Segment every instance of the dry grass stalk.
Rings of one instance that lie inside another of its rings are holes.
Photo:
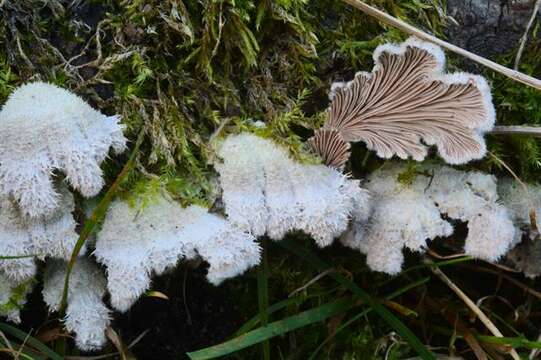
[[[518,71],[518,69],[523,52],[527,41],[529,32],[539,12],[541,5],[541,0],[536,0],[532,13],[525,30],[523,35],[520,40],[520,43],[518,51],[515,60],[514,65],[514,69]]]
[[[436,266],[430,266],[431,271],[451,289],[466,305],[479,319],[494,336],[499,337],[504,337],[500,331],[495,325],[474,302],[453,282]],[[520,357],[514,349],[510,349],[509,353],[513,359],[520,360]],[[425,263],[431,265],[435,264],[429,259],[425,257]]]
[[[426,33],[398,19],[359,0],[341,0],[362,11],[368,15],[376,18],[384,24],[395,27],[408,34],[413,35],[421,39],[431,42],[460,55],[466,57],[499,73],[514,80],[535,88],[541,90],[541,80],[537,79],[515,70],[513,70],[480,56]]]

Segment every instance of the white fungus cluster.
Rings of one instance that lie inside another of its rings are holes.
[[[23,213],[33,217],[53,213],[58,206],[60,196],[54,187],[53,174],[57,170],[64,173],[68,182],[84,196],[88,197],[96,195],[104,185],[100,164],[106,157],[111,146],[117,153],[124,150],[126,141],[123,135],[118,116],[106,116],[95,110],[76,95],[54,85],[40,82],[35,82],[21,86],[11,94],[0,113],[0,192],[5,196],[15,199]]]
[[[2,290],[2,297],[16,291],[19,305],[24,302],[24,284],[31,284],[36,272],[35,258],[69,259],[78,238],[75,222],[73,218],[74,202],[73,196],[56,172],[63,172],[68,183],[86,197],[96,195],[101,189],[104,183],[100,166],[111,147],[117,152],[124,151],[126,140],[117,116],[108,117],[95,110],[77,96],[65,90],[50,84],[36,82],[21,86],[12,93],[0,112],[0,255],[13,258],[0,259],[0,278],[5,280],[4,287],[11,288],[10,292]],[[87,310],[72,310],[73,314],[67,320],[67,328],[73,330],[85,322],[92,324],[92,306]],[[83,330],[79,331],[82,340],[78,342],[84,350],[92,348],[93,340]],[[87,275],[87,282],[91,284],[95,271]],[[16,320],[17,309],[6,315]],[[80,304],[92,303],[91,299]],[[8,306],[14,305],[12,298]],[[95,278],[96,284],[101,280]],[[84,315],[90,316],[86,321]]]
[[[357,248],[367,255],[367,264],[374,270],[395,274],[401,270],[403,259],[402,249],[406,248],[416,251],[423,251],[427,240],[451,235],[454,227],[443,216],[468,223],[468,233],[465,243],[465,253],[474,257],[490,261],[496,261],[509,250],[516,240],[515,228],[507,211],[498,201],[495,177],[477,172],[464,172],[443,166],[425,166],[419,168],[411,183],[403,184],[398,177],[407,170],[405,166],[389,164],[371,174],[366,183],[366,187],[374,198],[373,211],[367,225],[354,229],[363,236],[350,235],[344,239],[348,246]]]
[[[367,215],[369,206],[369,197],[367,192],[359,187],[358,181],[350,179],[336,170],[322,165],[301,164],[290,159],[286,150],[269,140],[246,133],[229,136],[221,146],[218,154],[224,161],[214,165],[219,173],[226,213],[230,221],[241,229],[257,236],[268,235],[271,239],[280,240],[291,230],[301,230],[313,237],[320,246],[327,246],[347,229],[350,217],[354,215],[360,218]]]
[[[507,258],[520,270],[528,277],[533,278],[541,275],[541,243],[537,237],[541,224],[541,186],[529,184],[525,188],[515,180],[510,178],[505,178],[498,181],[498,191],[503,203],[509,211],[516,226],[517,230],[517,242],[522,241],[508,253]],[[532,210],[534,215],[537,232],[532,229],[532,223],[533,218],[529,217]]]
[[[110,323],[110,313],[103,301],[106,289],[106,282],[102,273],[95,264],[86,258],[78,258],[71,272],[68,293],[66,315],[64,321],[67,331],[75,333],[75,341],[78,348],[84,351],[98,350],[106,343],[105,331]],[[51,311],[58,311],[60,308],[67,266],[64,261],[58,260],[48,262],[44,280],[44,285],[42,293],[45,302]]]
[[[47,257],[69,259],[78,237],[75,231],[76,225],[72,215],[74,208],[73,197],[65,187],[60,187],[58,206],[48,217],[41,216],[36,218],[27,217],[22,215],[19,208],[11,201],[4,197],[0,197],[0,254],[4,256],[29,256],[21,258],[0,260],[0,272],[12,280],[17,282],[27,280],[35,275],[36,267],[33,256],[43,259]]]
[[[260,262],[260,248],[252,236],[237,229],[224,219],[216,215],[207,213],[207,209],[195,205],[185,208],[167,198],[161,197],[145,207],[137,206],[131,207],[127,202],[119,201],[112,203],[105,219],[102,229],[98,235],[94,254],[99,261],[107,267],[107,284],[113,308],[124,312],[149,288],[152,275],[162,273],[176,265],[179,260],[192,258],[199,256],[210,264],[207,278],[214,284],[218,284],[225,279],[239,274]]]

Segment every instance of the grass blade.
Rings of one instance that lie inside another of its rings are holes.
[[[262,257],[261,262],[258,268],[257,285],[258,283],[258,301],[261,325],[264,327],[268,324],[269,313],[268,312],[268,278],[269,274],[267,254],[267,240],[264,236],[261,240],[262,253]],[[262,341],[263,360],[270,360],[270,344],[268,340]]]
[[[300,305],[306,301],[311,299],[325,295],[329,295],[336,292],[337,288],[332,289],[332,290],[321,293],[313,294],[308,296],[289,298],[269,306],[267,310],[267,314],[271,314],[287,307],[291,305]],[[260,314],[258,314],[246,322],[237,331],[234,335],[236,337],[241,335],[251,330],[257,326],[260,322]]]
[[[58,354],[51,349],[40,341],[21,330],[9,325],[4,323],[0,323],[0,330],[22,341],[26,344],[39,351],[50,358],[54,360],[61,360],[64,358]]]
[[[364,310],[360,313],[347,320],[347,321],[340,326],[318,346],[310,356],[309,360],[315,359],[320,350],[330,341],[341,331],[359,319],[367,314],[372,311],[372,307]],[[389,295],[384,298],[390,300],[397,297],[413,288],[417,287],[426,283],[430,280],[430,277],[425,277],[396,291]]]
[[[422,359],[431,360],[436,360],[435,355],[427,349],[415,335],[412,331],[407,328],[400,320],[375,300],[361,288],[338,272],[332,272],[328,275],[357,295],[381,317],[399,334],[403,337],[418,354]],[[277,243],[280,245],[300,257],[320,271],[324,271],[332,267],[303,247],[289,240],[285,240]]]
[[[302,327],[322,321],[339,313],[345,312],[353,307],[358,303],[358,299],[340,299],[297,314],[282,320],[270,323],[266,326],[258,328],[238,337],[220,344],[193,352],[187,354],[190,359],[195,360],[200,360],[211,359],[229,354],[250,346],[254,345]]]
[[[120,185],[127,176],[134,164],[136,156],[144,138],[144,130],[141,130],[139,134],[135,145],[129,157],[128,161],[124,166],[115,181],[107,191],[103,198],[91,215],[84,223],[84,225],[77,242],[74,248],[69,262],[67,268],[60,308],[60,313],[63,314],[67,303],[68,290],[69,286],[69,280],[72,269],[83,246],[86,241],[96,228],[97,225],[105,215],[107,209]]]

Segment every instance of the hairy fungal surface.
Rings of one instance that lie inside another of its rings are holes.
[[[369,210],[369,195],[365,190],[361,189],[357,180],[352,180],[335,169],[322,165],[301,164],[292,160],[288,155],[287,150],[266,139],[247,133],[231,135],[224,142],[219,150],[219,155],[224,161],[214,165],[220,175],[220,183],[223,190],[222,198],[225,205],[225,210],[229,220],[241,229],[249,232],[256,236],[267,235],[274,240],[280,240],[291,230],[301,230],[313,237],[319,246],[327,246],[347,229],[349,221],[354,213],[361,217]]]
[[[43,216],[32,218],[23,216],[18,206],[4,196],[0,196],[0,255],[5,256],[30,256],[16,259],[0,259],[0,271],[4,272],[6,276],[14,281],[22,281],[27,280],[35,276],[36,268],[34,257],[42,259],[46,257],[69,259],[78,238],[76,231],[76,224],[73,218],[74,203],[72,194],[63,186],[59,186],[57,208],[47,217]]]
[[[79,258],[76,262],[71,273],[68,294],[68,299],[64,323],[67,331],[75,333],[75,342],[78,348],[84,351],[98,350],[106,344],[105,331],[110,323],[110,312],[102,300],[106,291],[106,281],[99,268],[87,258]],[[51,311],[59,311],[66,273],[67,265],[63,260],[48,261],[44,279],[44,284],[42,294],[45,302]]]
[[[366,186],[374,198],[374,209],[367,224],[353,228],[353,233],[344,238],[344,244],[358,249],[367,255],[367,264],[374,270],[395,274],[401,271],[403,260],[402,248],[423,252],[426,247],[426,240],[449,236],[453,233],[453,227],[442,215],[452,219],[467,222],[468,232],[464,249],[466,254],[489,261],[496,261],[508,251],[516,242],[516,230],[509,213],[498,201],[495,177],[478,172],[462,172],[446,166],[419,166],[411,181],[400,182],[400,176],[407,172],[407,167],[396,164],[389,164],[371,174],[367,179]]]
[[[440,155],[448,164],[459,164],[483,157],[487,149],[482,134],[491,129],[496,119],[489,86],[483,77],[465,73],[444,74],[445,55],[439,47],[415,38],[410,38],[402,44],[384,44],[377,47],[373,55],[375,66],[371,73],[359,72],[351,82],[333,84],[328,119],[321,130],[316,131],[312,146],[330,166],[342,166],[347,160],[345,143],[362,141],[381,158],[390,158],[395,155],[402,159],[410,157],[421,162],[427,154],[427,145],[436,145]]]
[[[498,192],[505,207],[508,209],[517,228],[517,241],[519,244],[508,253],[507,258],[521,271],[528,277],[533,278],[541,275],[541,244],[531,226],[533,218],[531,216],[532,210],[535,214],[535,219],[537,230],[540,228],[541,204],[541,186],[529,184],[525,188],[515,180],[510,178],[503,178],[498,183]]]
[[[149,288],[152,275],[162,273],[176,266],[179,260],[195,258],[199,256],[209,263],[208,280],[214,284],[218,284],[225,279],[235,276],[260,262],[260,248],[252,236],[237,229],[224,219],[214,214],[209,214],[205,208],[193,205],[183,209],[179,204],[162,196],[144,207],[138,206],[130,206],[127,202],[117,201],[112,204],[100,232],[97,237],[96,248],[94,253],[98,260],[107,267],[107,284],[111,299],[112,306],[119,311],[125,311]]]
[[[69,184],[87,198],[93,196],[100,191],[104,183],[100,166],[111,146],[117,154],[124,150],[126,140],[122,133],[122,127],[117,116],[106,116],[95,110],[75,94],[51,84],[36,82],[21,86],[12,93],[0,112],[0,191],[5,196],[14,197],[23,213],[32,217],[51,214],[58,205],[60,196],[54,186],[53,172],[58,170],[64,173]]]

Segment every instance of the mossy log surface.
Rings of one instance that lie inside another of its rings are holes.
[[[119,197],[150,195],[163,186],[182,204],[198,203],[218,207],[215,190],[216,174],[210,165],[215,156],[211,138],[248,129],[285,144],[297,160],[314,161],[303,142],[324,122],[331,82],[351,79],[356,71],[372,69],[372,50],[385,41],[402,41],[407,35],[383,25],[339,1],[271,0],[257,1],[209,0],[189,1],[167,0],[73,0],[0,0],[0,105],[17,85],[34,80],[52,82],[75,92],[105,113],[122,115],[132,145],[141,129],[146,135],[133,172],[120,190]],[[243,323],[257,313],[256,270],[215,288],[204,280],[205,264],[181,264],[176,271],[155,280],[152,289],[166,294],[170,300],[144,296],[129,313],[116,315],[113,327],[127,344],[143,332],[149,331],[130,351],[139,359],[184,359],[185,353],[227,340]],[[511,68],[518,45],[535,1],[447,0],[372,0],[368,2],[424,30]],[[532,340],[538,338],[541,300],[498,277],[498,271],[484,264],[470,263],[450,267],[449,274],[472,299],[484,299],[481,306],[496,318],[507,337],[523,334]],[[422,341],[441,351],[475,359],[467,343],[453,336],[458,322],[474,333],[485,334],[482,324],[468,321],[468,311],[446,286],[434,279],[393,301],[415,311],[417,316],[398,314]],[[366,315],[335,336],[319,354],[319,358],[344,359],[403,359],[414,355],[410,348],[375,316]],[[450,54],[449,69],[466,70],[485,75],[492,84],[499,125],[541,125],[541,93]],[[337,246],[315,252],[379,299],[431,272],[420,267],[396,279],[369,272],[360,253]],[[541,144],[538,139],[521,136],[488,136],[489,150],[512,167],[523,180],[537,182],[541,174]],[[270,267],[269,298],[272,303],[278,302],[319,274],[271,243],[268,250]],[[325,325],[310,326],[271,341],[272,358],[305,359],[348,318],[335,315]],[[271,316],[286,317],[348,293],[326,276],[298,294],[299,300]],[[38,329],[52,347],[61,342],[50,329],[58,329],[58,323],[48,323],[37,286],[24,312],[22,330]],[[531,31],[519,70],[541,79],[541,44],[538,21]],[[383,162],[358,143],[346,170],[361,178]],[[465,166],[503,176],[507,171],[491,157]],[[111,159],[103,166],[109,186],[127,159],[122,155]],[[259,346],[231,356],[240,359],[260,358]],[[436,251],[449,255],[461,246],[451,242],[444,246],[434,244]],[[407,268],[420,264],[420,255],[408,254]],[[302,234],[293,234],[296,240],[310,248],[313,243]],[[526,286],[539,289],[540,282],[517,277]],[[464,239],[464,224],[457,224],[456,243]],[[496,356],[503,347],[484,344]],[[77,353],[71,343],[64,350],[69,356]],[[263,121],[267,127],[258,129],[256,121]],[[438,308],[449,311],[443,317]],[[446,320],[455,316],[456,324]],[[101,353],[114,351],[112,346]]]

